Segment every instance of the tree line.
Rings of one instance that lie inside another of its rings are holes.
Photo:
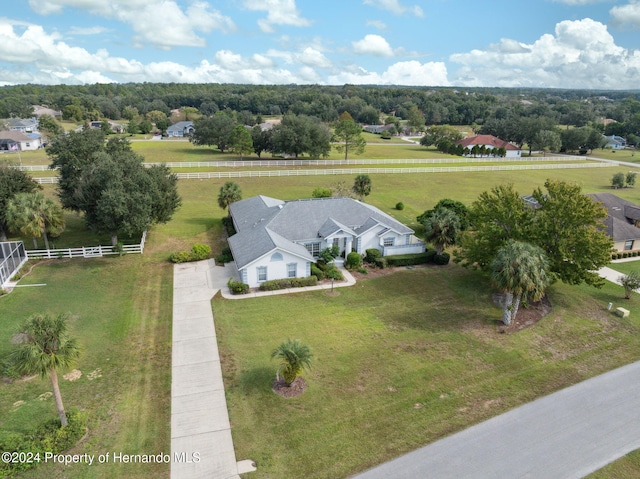
[[[640,94],[636,91],[609,91],[497,88],[466,88],[458,90],[444,87],[432,87],[281,85],[140,83],[142,84],[102,84],[75,86],[65,85],[29,85],[7,86],[0,88],[0,118],[19,117],[31,117],[34,105],[44,105],[63,112],[64,117],[75,121],[108,119],[116,120],[158,111],[169,117],[172,110],[188,108],[208,116],[220,111],[229,110],[250,115],[282,115],[290,113],[315,117],[324,122],[334,122],[346,110],[357,123],[376,124],[388,114],[407,121],[417,110],[426,125],[489,125],[494,129],[504,125],[504,121],[513,118],[548,118],[556,124],[583,127],[606,118],[614,119],[618,125],[609,128],[609,133],[623,136],[640,134]]]

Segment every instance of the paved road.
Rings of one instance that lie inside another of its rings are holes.
[[[590,473],[640,447],[640,361],[581,383],[530,403],[391,461],[354,477],[353,479],[461,479],[542,478],[546,479],[565,478],[581,478]]]

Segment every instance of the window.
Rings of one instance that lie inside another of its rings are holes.
[[[635,240],[627,240],[625,243],[624,250],[631,250],[633,249],[634,241]]]
[[[283,257],[281,253],[277,252],[271,256],[271,261],[273,262],[278,261],[282,261],[283,259]]]
[[[287,265],[287,276],[290,278],[295,278],[297,275],[297,263],[290,263],[288,264]]]
[[[306,243],[305,246],[311,255],[315,257],[319,256],[320,252],[320,242],[315,242],[311,243]]]
[[[383,246],[385,247],[389,247],[394,246],[394,237],[387,237],[383,239]]]
[[[257,267],[257,272],[258,280],[259,282],[266,281],[267,279],[267,267],[265,266],[259,266],[261,267]]]
[[[333,246],[339,247],[339,238],[333,238]]]

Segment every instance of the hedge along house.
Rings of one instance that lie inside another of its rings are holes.
[[[322,250],[337,245],[343,257],[354,250],[363,255],[366,249],[375,248],[381,251],[383,256],[419,253],[425,252],[425,245],[413,235],[414,231],[373,206],[345,197],[286,201],[263,196],[258,196],[233,203],[229,209],[236,232],[228,241],[242,282],[254,288],[264,281],[292,277],[310,277],[311,264],[315,262]]]

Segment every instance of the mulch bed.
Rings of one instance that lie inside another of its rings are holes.
[[[499,332],[504,333],[511,333],[516,332],[533,325],[539,321],[551,311],[552,305],[547,295],[545,295],[540,301],[528,303],[526,306],[521,303],[515,318],[510,325],[503,325],[500,321],[500,327]],[[492,297],[495,304],[500,305],[502,304],[502,294],[496,292]]]
[[[274,381],[272,389],[275,393],[285,398],[291,398],[296,397],[300,395],[306,390],[307,386],[306,382],[303,378],[299,376],[292,382],[290,386],[287,386],[286,382],[282,379]]]

